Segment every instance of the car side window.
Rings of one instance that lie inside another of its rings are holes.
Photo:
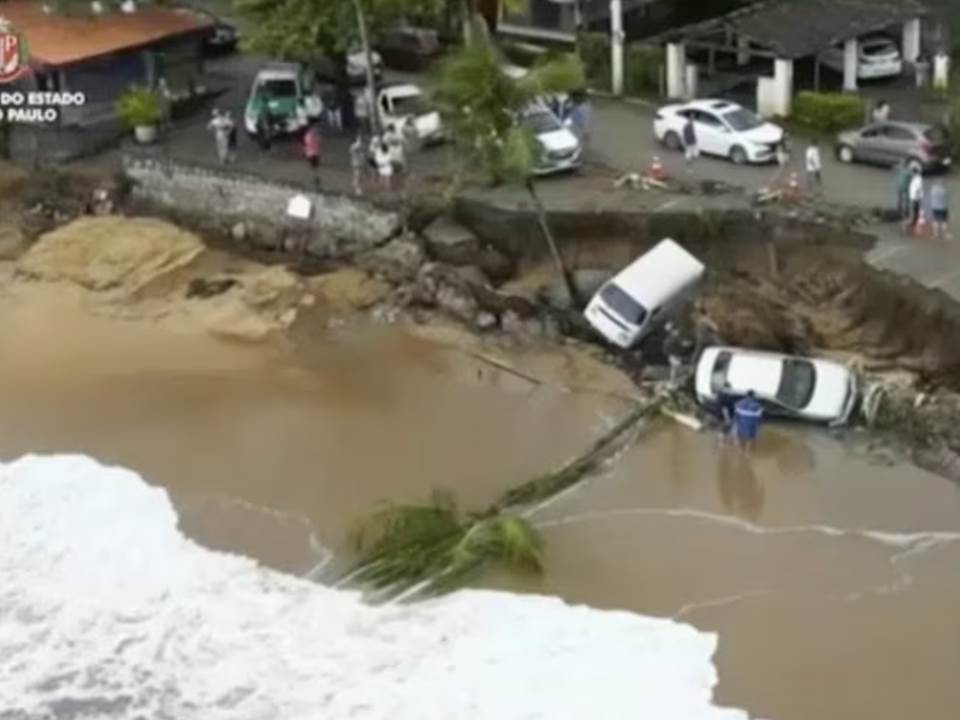
[[[696,121],[713,128],[723,128],[722,122],[715,116],[709,113],[702,111],[697,111]]]
[[[892,126],[885,126],[883,129],[883,134],[885,138],[897,141],[915,141],[916,137],[910,131],[900,127]]]
[[[872,126],[865,129],[861,132],[861,136],[867,138],[875,138],[880,136],[881,128],[878,126]]]

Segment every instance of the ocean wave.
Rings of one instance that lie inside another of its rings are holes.
[[[368,606],[356,593],[336,590],[259,567],[249,558],[210,551],[182,536],[168,495],[128,470],[105,466],[83,456],[29,456],[0,467],[0,695],[4,700],[0,716],[22,719],[110,718],[163,720],[337,720],[348,718],[403,720],[567,719],[746,720],[745,712],[713,706],[715,636],[681,623],[627,613],[570,606],[555,598],[470,590],[415,605]]]

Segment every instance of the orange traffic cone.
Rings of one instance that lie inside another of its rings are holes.
[[[913,235],[916,237],[929,237],[930,233],[930,227],[926,220],[924,209],[919,209],[916,222],[913,228]]]
[[[662,181],[666,180],[667,176],[666,172],[659,157],[655,155],[651,164],[648,170],[648,176],[653,179],[658,181]]]

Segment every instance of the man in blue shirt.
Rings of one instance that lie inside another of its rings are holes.
[[[737,402],[734,407],[734,433],[741,448],[745,450],[752,448],[755,444],[762,420],[763,410],[753,391],[749,391],[745,397]]]

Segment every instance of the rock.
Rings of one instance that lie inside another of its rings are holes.
[[[482,249],[479,256],[478,265],[491,280],[494,284],[500,284],[512,278],[516,270],[515,264],[513,260],[504,254],[489,246]]]
[[[489,279],[483,271],[479,267],[472,265],[455,267],[456,274],[462,279],[468,283],[479,288],[490,287]]]
[[[425,261],[425,254],[420,244],[410,237],[405,236],[394,239],[382,247],[366,253],[360,256],[357,261],[358,266],[370,273],[382,277],[391,283],[399,283],[413,280],[417,277],[418,272]]]
[[[480,242],[475,234],[466,228],[446,218],[440,218],[425,229],[423,233],[428,253],[433,259],[454,265],[469,265],[478,263],[481,258]]]
[[[338,271],[317,276],[310,280],[310,286],[323,304],[336,310],[364,310],[373,306],[382,301],[390,293],[390,285],[354,268],[347,268]]]
[[[609,270],[584,268],[573,271],[574,281],[578,291],[580,301],[586,303],[613,274]],[[562,278],[557,278],[543,289],[543,296],[547,303],[556,308],[565,310],[572,308],[566,284]]]
[[[234,224],[231,228],[230,234],[234,241],[241,242],[245,240],[248,234],[247,228],[244,222],[241,221]]]
[[[237,284],[237,280],[232,278],[225,278],[210,280],[203,278],[193,278],[188,284],[186,295],[187,298],[208,298],[225,293]]]
[[[16,225],[7,223],[0,223],[0,260],[12,260],[17,258],[26,247],[23,236],[20,230]]]
[[[542,335],[543,328],[539,320],[535,318],[524,318],[512,310],[507,310],[501,317],[501,329],[506,333],[519,339],[529,341],[538,338]]]
[[[493,329],[498,323],[497,317],[492,313],[485,311],[480,311],[475,318],[475,324],[478,330],[485,331]]]
[[[478,305],[474,297],[467,291],[454,285],[443,283],[438,288],[435,297],[437,307],[455,318],[467,323],[473,323],[479,309]]]

